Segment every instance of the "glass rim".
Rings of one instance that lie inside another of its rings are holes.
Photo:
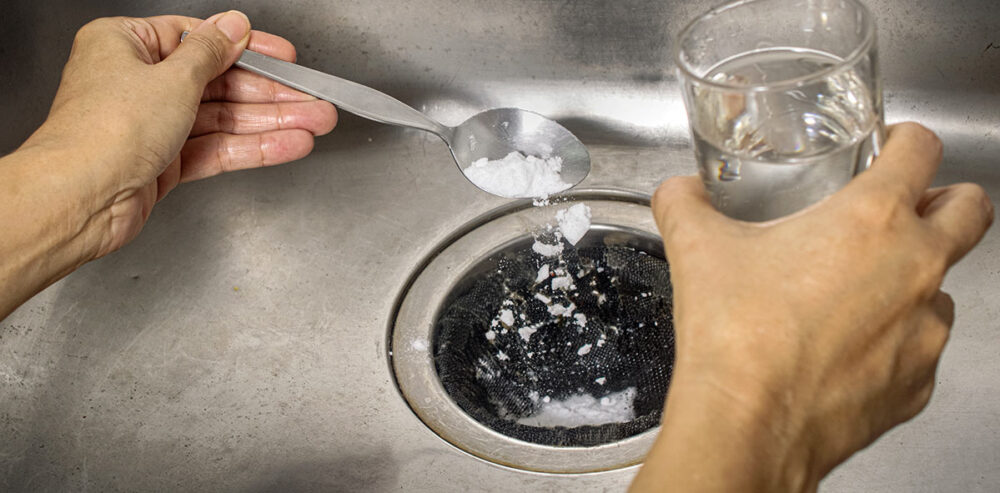
[[[676,67],[686,78],[699,84],[726,91],[739,92],[766,92],[776,90],[784,90],[799,87],[836,74],[853,66],[873,47],[876,36],[876,28],[873,15],[870,9],[858,0],[845,0],[861,10],[866,25],[864,35],[857,47],[839,62],[831,66],[809,74],[772,83],[762,84],[739,85],[709,80],[703,76],[697,75],[682,57],[681,41],[687,37],[697,24],[709,18],[733,9],[775,0],[737,0],[713,8],[690,21],[674,39],[673,56]]]

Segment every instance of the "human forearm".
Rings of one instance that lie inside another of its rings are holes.
[[[100,200],[76,176],[82,156],[72,148],[53,143],[29,144],[0,160],[0,239],[0,320],[30,297],[91,259],[95,258],[103,232],[100,223]]]

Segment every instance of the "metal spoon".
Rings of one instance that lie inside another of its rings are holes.
[[[246,49],[235,65],[332,103],[341,109],[374,121],[425,130],[438,136],[447,144],[456,163],[463,172],[475,161],[481,158],[492,160],[501,159],[515,150],[530,156],[562,158],[560,178],[572,187],[584,179],[590,171],[590,158],[586,147],[568,130],[554,121],[533,112],[512,108],[492,109],[476,114],[456,127],[445,126],[392,97],[366,86]]]

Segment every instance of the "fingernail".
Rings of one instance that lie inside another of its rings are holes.
[[[231,10],[218,17],[215,21],[216,27],[225,34],[232,42],[238,42],[248,35],[250,28],[250,24],[246,15],[239,11]]]

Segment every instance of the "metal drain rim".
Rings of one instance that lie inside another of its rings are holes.
[[[399,305],[390,334],[390,360],[399,391],[419,419],[439,436],[454,446],[476,457],[495,464],[528,471],[551,473],[588,473],[622,468],[638,464],[652,445],[658,430],[654,428],[635,436],[619,441],[592,447],[556,447],[521,441],[496,432],[468,416],[449,396],[440,382],[431,355],[431,342],[437,317],[445,297],[470,269],[502,248],[553,222],[554,211],[581,201],[569,200],[550,207],[519,209],[489,220],[449,242],[429,261],[410,284]],[[650,210],[647,206],[610,197],[583,201],[591,208],[593,228],[617,231],[631,235],[659,237]]]

